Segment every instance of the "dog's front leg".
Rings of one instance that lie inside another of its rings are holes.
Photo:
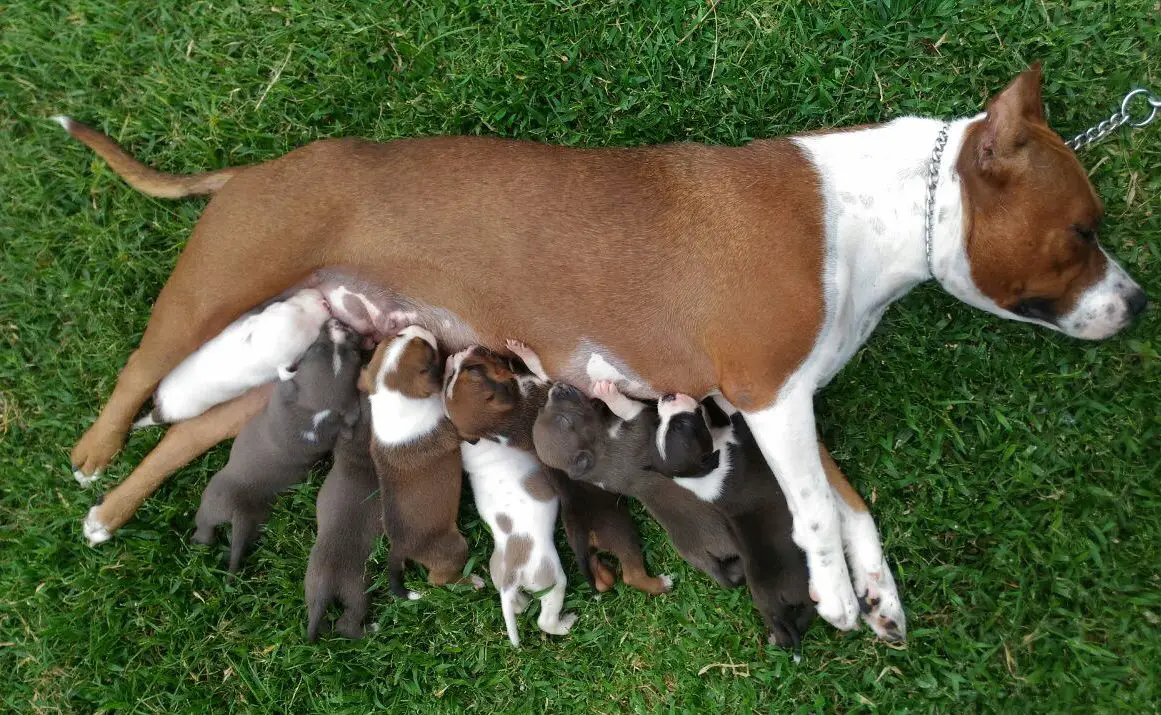
[[[763,409],[742,414],[781,486],[793,518],[793,539],[806,554],[810,577],[812,595],[817,598],[819,615],[838,628],[849,631],[857,625],[859,610],[843,551],[840,516],[819,453],[813,409],[813,395],[809,389],[799,387],[783,391],[772,405]]]

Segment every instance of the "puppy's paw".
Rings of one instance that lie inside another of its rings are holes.
[[[615,399],[621,395],[614,381],[605,379],[594,381],[591,388],[593,396],[604,401]]]
[[[522,360],[526,361],[530,358],[536,358],[536,353],[524,343],[517,340],[509,339],[505,341],[507,349]]]
[[[409,601],[414,601],[419,600],[423,597],[421,593],[412,591],[408,591],[407,597]]]
[[[483,578],[475,574],[470,574],[470,581],[472,586],[474,590],[479,590],[483,589],[487,585]]]
[[[668,574],[661,574],[657,576],[661,583],[663,593],[667,593],[672,590],[674,583],[674,577]]]
[[[99,515],[100,505],[94,505],[88,512],[83,522],[82,527],[84,536],[89,546],[95,546],[111,539],[112,534],[100,520]]]
[[[547,633],[554,635],[563,636],[568,634],[575,623],[577,619],[577,614],[573,613],[562,614],[562,615],[553,622],[543,622],[539,623],[542,630]]]

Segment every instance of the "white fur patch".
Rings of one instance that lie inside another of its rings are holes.
[[[726,481],[732,469],[732,452],[729,445],[737,444],[732,425],[720,428],[712,429],[711,433],[713,437],[713,448],[719,452],[719,465],[706,476],[690,478],[685,477],[672,479],[676,484],[686,489],[705,502],[714,502],[721,496]]]
[[[1138,284],[1106,253],[1107,265],[1103,278],[1091,286],[1081,295],[1073,309],[1058,320],[1058,329],[1071,337],[1090,340],[1103,340],[1122,330],[1133,318],[1127,303],[1130,296],[1140,291]]]
[[[88,486],[95,482],[100,478],[102,471],[98,469],[90,475],[86,475],[80,468],[73,470],[73,477],[78,484],[82,486]]]
[[[89,546],[95,546],[110,540],[112,535],[98,517],[99,509],[99,504],[91,507],[82,523],[83,534]]]
[[[382,389],[369,396],[372,413],[372,429],[376,440],[381,444],[387,446],[408,444],[424,437],[436,429],[445,417],[442,398],[438,394],[422,399],[411,398],[397,392]]]
[[[64,129],[71,132],[71,129],[73,122],[68,116],[62,115],[55,115],[50,118],[59,124]]]

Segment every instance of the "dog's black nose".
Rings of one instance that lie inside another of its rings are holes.
[[[1130,317],[1135,317],[1139,315],[1145,310],[1148,305],[1148,298],[1143,290],[1136,290],[1127,300],[1127,309]]]
[[[665,403],[670,402],[676,399],[676,394],[671,393],[663,395],[660,399],[660,402]]]

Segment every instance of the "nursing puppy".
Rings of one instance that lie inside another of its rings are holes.
[[[658,404],[659,424],[656,445],[661,455],[687,455],[678,458],[709,454],[698,471],[673,481],[707,503],[713,504],[727,517],[741,553],[745,577],[755,605],[770,632],[770,642],[789,649],[797,649],[816,612],[809,594],[809,575],[804,555],[792,540],[792,519],[783,494],[740,414],[732,418],[711,397],[700,405],[685,396],[674,396]],[[625,413],[637,404],[622,395],[609,383],[598,385],[598,392],[614,412]]]
[[[356,639],[364,634],[363,624],[368,608],[366,562],[372,551],[375,538],[383,532],[382,509],[379,497],[379,484],[370,451],[371,429],[371,410],[366,398],[360,401],[359,418],[352,431],[341,433],[334,448],[334,463],[319,492],[316,505],[317,536],[309,558],[304,587],[308,613],[308,640],[313,643],[328,626],[324,621],[326,608],[333,603],[344,607],[343,615],[334,623],[334,630],[346,637]]]
[[[536,355],[520,342],[508,341],[508,347],[521,359],[517,363],[478,346],[455,355],[448,363],[445,404],[461,435],[469,440],[490,439],[535,456],[532,431],[538,412],[547,399],[550,384]],[[646,570],[638,532],[626,505],[615,495],[588,483],[572,480],[558,470],[544,467],[541,472],[558,498],[567,537],[579,568],[588,583],[601,593],[612,588],[616,580],[615,571],[608,569],[597,553],[602,551],[611,553],[621,562],[624,583],[652,595],[667,592],[673,583],[668,576],[651,577]]]
[[[591,401],[577,389],[563,383],[555,383],[535,423],[533,435],[536,452],[544,463],[565,472],[570,478],[592,483],[606,490],[635,497],[639,500],[667,532],[674,546],[685,560],[725,587],[740,585],[744,579],[739,548],[727,519],[717,509],[676,484],[668,477],[700,473],[708,445],[691,445],[663,454],[657,448],[659,420],[658,411],[636,402],[632,413],[619,416],[599,402]]]
[[[444,410],[442,396],[442,365],[434,336],[421,326],[411,325],[379,344],[369,364],[363,370],[359,380],[360,389],[369,395],[372,435],[370,448],[379,481],[385,533],[390,538],[389,577],[391,591],[402,598],[419,599],[421,594],[407,590],[403,581],[404,568],[409,559],[428,569],[428,582],[434,586],[464,582],[460,573],[467,561],[468,545],[456,526],[462,482],[460,437]],[[473,576],[470,583],[482,588],[482,580]]]
[[[241,317],[187,358],[162,380],[153,398],[153,410],[134,424],[136,428],[185,420],[199,415],[211,407],[243,394],[251,388],[284,376],[318,337],[320,329],[331,314],[326,300],[320,291],[304,288],[285,300],[276,301],[260,311]]]
[[[213,543],[215,526],[228,521],[232,526],[229,571],[236,572],[241,565],[260,525],[267,520],[274,500],[279,492],[305,479],[314,464],[332,450],[341,429],[350,429],[358,419],[358,402],[355,384],[361,359],[354,335],[336,320],[329,320],[319,333],[317,341],[307,350],[294,373],[278,385],[266,408],[240,431],[232,447],[227,465],[212,478],[203,495],[196,517],[197,528],[192,541],[203,544]]]
[[[520,404],[538,401],[528,393],[545,390],[543,384],[531,375],[515,378],[509,368],[485,352],[469,348],[449,358],[444,398],[447,411],[464,441],[461,445],[464,467],[470,477],[476,509],[488,524],[496,544],[490,560],[490,576],[500,595],[502,611],[510,643],[520,646],[516,617],[529,605],[528,593],[543,592],[538,627],[547,634],[566,635],[576,621],[576,614],[562,614],[568,581],[553,541],[559,504],[535,455],[514,445],[504,433],[505,422],[532,422],[520,413],[535,415]]]

